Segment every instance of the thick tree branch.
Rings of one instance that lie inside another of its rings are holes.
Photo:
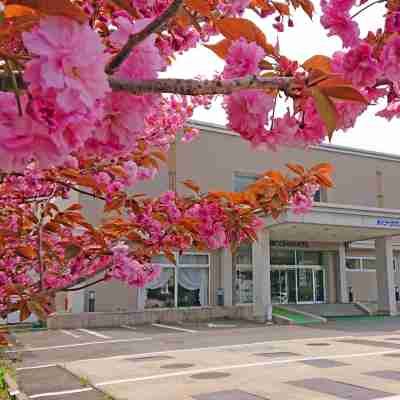
[[[172,17],[176,14],[183,2],[183,0],[174,0],[168,8],[160,16],[155,19],[150,23],[141,31],[135,34],[131,34],[127,42],[123,47],[110,62],[107,66],[105,70],[107,74],[113,74],[117,69],[125,60],[129,55],[134,47],[136,46],[146,39],[151,34],[158,31],[164,27]]]
[[[249,77],[227,80],[206,80],[184,79],[174,79],[170,78],[150,80],[121,80],[110,77],[109,81],[111,88],[115,91],[124,91],[139,95],[149,93],[166,93],[197,96],[195,95],[206,95],[229,94],[238,91],[248,89],[262,89],[260,90],[271,89],[282,90],[287,94],[293,96],[299,89],[294,82],[293,78],[283,77],[276,77],[264,78],[256,76],[249,76]]]

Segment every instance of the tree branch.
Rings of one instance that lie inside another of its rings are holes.
[[[106,280],[106,277],[103,277],[95,281],[91,282],[79,287],[63,289],[62,291],[65,292],[72,292],[81,290],[92,286],[96,284]]]
[[[385,3],[387,1],[385,0],[377,0],[369,4],[355,13],[355,14],[351,16],[351,19],[355,18],[357,16],[369,8],[377,4],[381,3]]]
[[[259,90],[272,89],[282,90],[289,95],[296,95],[299,89],[294,82],[293,78],[283,77],[276,77],[264,78],[256,76],[247,76],[249,77],[227,80],[206,80],[184,79],[174,79],[170,78],[150,80],[121,80],[110,77],[109,82],[113,91],[125,91],[136,95],[140,95],[148,93],[166,93],[197,96],[198,95],[208,95],[227,94],[246,89],[261,89]]]
[[[110,62],[106,67],[105,72],[110,75],[114,73],[117,69],[125,60],[129,55],[134,47],[136,46],[146,39],[151,34],[162,29],[169,20],[171,18],[176,14],[183,2],[183,0],[174,0],[171,4],[160,16],[155,19],[150,23],[141,31],[135,34],[130,35],[128,40],[122,48]]]

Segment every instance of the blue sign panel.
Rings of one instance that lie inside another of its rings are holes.
[[[381,218],[377,219],[377,224],[378,226],[387,227],[400,227],[400,220],[394,219]]]

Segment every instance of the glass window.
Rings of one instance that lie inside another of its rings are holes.
[[[178,307],[185,307],[204,306],[208,305],[209,281],[209,272],[208,268],[178,268]]]
[[[367,258],[363,259],[363,270],[376,270],[376,260],[371,258]]]
[[[300,265],[321,265],[321,252],[311,251],[298,251],[300,250],[296,251],[297,264]]]
[[[252,244],[248,243],[242,243],[237,250],[236,257],[236,263],[239,264],[243,264],[252,265]]]
[[[295,265],[295,253],[293,250],[281,249],[271,249],[271,265]]]
[[[255,182],[258,178],[257,176],[245,175],[236,175],[235,173],[233,180],[234,180],[233,184],[234,190],[235,192],[239,192],[244,190],[250,185]]]
[[[190,265],[208,265],[209,263],[209,255],[207,254],[184,254],[179,256],[179,264]]]
[[[313,200],[316,202],[321,202],[321,189],[319,189],[315,192]]]
[[[171,260],[170,262],[164,255],[160,255],[152,257],[152,262],[156,264],[160,264],[169,265],[171,264]]]
[[[149,283],[145,292],[146,299],[145,300],[145,308],[165,308],[174,307],[175,303],[175,268],[163,268],[159,277]]]
[[[346,261],[346,268],[352,270],[361,270],[361,259],[357,258],[347,258]]]
[[[237,281],[238,299],[239,303],[243,304],[248,303],[253,303],[253,271],[251,266],[244,266],[242,265],[237,267]]]

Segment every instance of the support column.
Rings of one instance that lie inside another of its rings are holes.
[[[394,282],[393,259],[392,238],[390,237],[375,239],[376,257],[376,270],[378,294],[378,312],[388,315],[397,315],[397,309],[395,297]]]
[[[222,287],[224,290],[224,306],[233,306],[233,293],[232,289],[233,289],[232,285],[233,277],[233,259],[232,254],[229,248],[227,249],[223,249],[221,253],[221,257],[222,279]]]
[[[327,296],[325,302],[332,304],[336,303],[337,299],[336,292],[336,275],[335,270],[336,266],[335,257],[335,253],[331,252],[324,252],[323,255],[324,262],[323,263],[326,273],[326,288]]]
[[[346,251],[345,244],[341,243],[339,246],[339,253],[337,265],[337,301],[340,303],[349,303],[347,283],[346,270]]]
[[[271,268],[270,263],[270,247],[269,232],[264,231],[259,233],[259,238],[257,242],[253,243],[252,247],[253,269],[254,310],[254,317],[261,322],[272,320],[271,288],[270,275]]]

